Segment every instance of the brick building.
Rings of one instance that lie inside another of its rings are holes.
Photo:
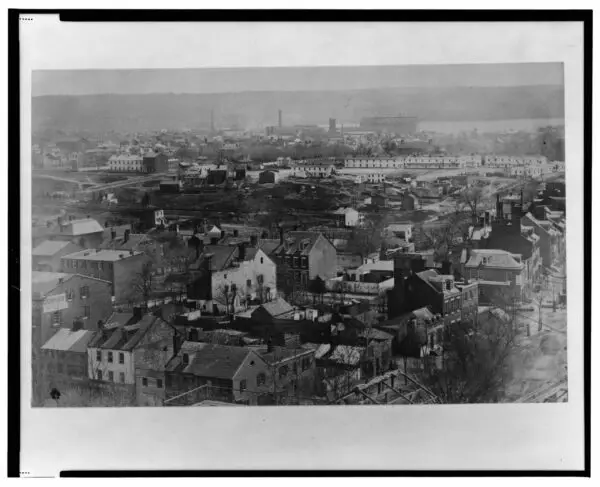
[[[121,302],[131,299],[138,299],[135,288],[135,284],[148,258],[143,252],[133,250],[89,249],[70,254],[62,257],[62,268],[65,273],[76,273],[90,276],[110,282],[112,286],[112,292],[116,302]]]

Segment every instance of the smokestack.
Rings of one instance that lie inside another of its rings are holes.
[[[282,111],[280,108],[278,111],[278,127],[281,128],[282,126]]]

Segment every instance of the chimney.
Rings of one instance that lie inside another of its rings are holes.
[[[115,228],[111,228],[111,240],[117,239],[116,238],[117,235],[116,230],[113,229]]]
[[[256,235],[252,235],[250,238],[250,246],[254,248],[256,248],[258,245],[258,239]]]
[[[242,261],[245,259],[246,251],[246,243],[244,242],[238,245],[238,258],[241,262]]]
[[[223,230],[221,230],[221,239],[222,239],[226,236],[226,232]]]
[[[80,318],[76,318],[73,320],[72,327],[72,331],[78,331],[82,329],[83,329],[83,322]]]
[[[136,306],[138,307],[133,307],[133,315],[136,320],[137,321],[141,320],[143,315],[142,308],[143,307]]]
[[[212,270],[212,254],[207,254],[205,258],[205,264],[208,271]]]
[[[124,243],[128,242],[130,235],[130,230],[128,229],[126,229],[124,233],[124,237],[123,242]]]
[[[274,351],[274,349],[271,337],[269,337],[267,341],[267,353],[270,353]]]

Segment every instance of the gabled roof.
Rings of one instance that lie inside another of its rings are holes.
[[[80,236],[103,232],[104,228],[94,219],[84,219],[67,221],[63,226],[63,230],[59,233],[62,235]]]
[[[303,255],[309,255],[315,244],[322,235],[321,233],[315,232],[291,231],[285,236],[283,245],[278,246],[280,247],[274,253],[281,254],[294,254],[299,251]],[[333,246],[324,236],[323,238]]]
[[[88,344],[94,336],[94,332],[89,330],[80,330],[74,331],[67,328],[60,328],[41,348],[45,350],[69,351],[72,352],[85,353],[87,349]]]
[[[294,307],[281,298],[277,298],[269,302],[263,304],[259,308],[263,309],[271,316],[275,318],[284,315],[293,311]]]
[[[280,240],[278,239],[259,239],[258,241],[258,245],[261,250],[266,254],[269,255],[273,253],[280,245]]]
[[[206,258],[210,253],[211,259],[211,270],[220,271],[226,269],[229,265],[233,258],[234,254],[237,250],[237,246],[219,245],[208,245],[204,247],[204,254]]]
[[[32,271],[32,292],[44,295],[48,293],[58,286],[61,279],[65,282],[77,274],[60,273],[56,272],[50,272]]]
[[[37,246],[32,250],[32,256],[52,256],[54,255],[69,245],[74,245],[68,241],[57,241],[45,240]]]
[[[104,330],[96,333],[93,340],[89,343],[89,347],[94,348],[100,348],[110,350],[115,350],[130,351],[137,347],[139,343],[150,329],[155,325],[164,321],[160,318],[152,314],[146,314],[137,322],[131,324],[131,320],[127,321],[126,324],[119,323],[120,326],[113,329]]]
[[[233,379],[233,378],[249,354],[255,355],[258,361],[262,359],[248,348],[207,344],[202,349],[197,352],[189,365],[184,370],[185,373],[190,373],[197,376],[221,379]]]

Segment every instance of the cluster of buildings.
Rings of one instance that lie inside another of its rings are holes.
[[[302,230],[267,229],[202,222],[187,230],[176,225],[165,231],[163,211],[149,208],[143,218],[147,229],[142,233],[132,233],[131,225],[103,226],[93,219],[76,220],[64,216],[33,242],[33,327],[34,397],[43,401],[52,389],[93,398],[115,405],[194,405],[212,401],[243,405],[280,404],[327,404],[347,400],[356,386],[370,384],[372,398],[391,393],[389,373],[398,378],[398,358],[407,357],[416,360],[443,355],[444,333],[458,322],[506,318],[500,312],[490,316],[489,308],[508,309],[531,299],[543,281],[550,279],[558,301],[566,299],[564,268],[565,182],[547,183],[533,201],[524,202],[522,194],[497,197],[495,210],[483,212],[470,226],[468,239],[457,241],[442,260],[434,249],[417,248],[415,225],[406,221],[385,226],[380,251],[367,255],[348,248],[365,218],[353,208],[344,207],[333,212],[333,225]]]

